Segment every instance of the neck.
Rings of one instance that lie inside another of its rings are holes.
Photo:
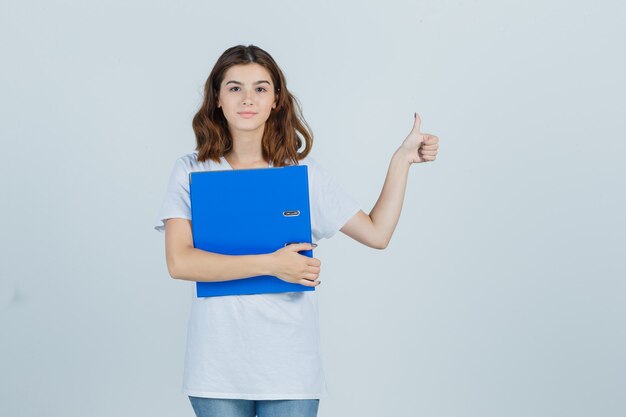
[[[239,131],[235,133],[231,131],[231,136],[233,140],[233,146],[230,152],[225,156],[231,165],[233,164],[242,165],[249,165],[265,161],[262,155],[262,151],[261,142],[262,144],[263,129],[255,131]]]

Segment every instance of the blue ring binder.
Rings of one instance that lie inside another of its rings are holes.
[[[311,227],[308,176],[308,167],[304,165],[231,170],[193,172],[189,174],[193,240],[195,248],[227,255],[247,255],[271,253],[292,242],[311,242]],[[197,297],[202,297],[302,291],[314,291],[315,287],[286,282],[275,276],[261,276],[218,282],[196,282]],[[312,250],[298,252],[312,258]]]

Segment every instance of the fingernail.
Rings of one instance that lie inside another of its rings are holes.
[[[316,247],[319,246],[315,243],[311,243],[312,247]]]

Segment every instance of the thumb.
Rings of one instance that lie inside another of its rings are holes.
[[[415,118],[414,123],[412,130],[413,131],[417,133],[420,133],[421,125],[421,119],[419,115],[415,112],[414,115]]]

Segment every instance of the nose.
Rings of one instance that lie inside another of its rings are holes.
[[[243,105],[247,105],[252,104],[252,100],[250,91],[248,90],[247,89],[242,103]]]

